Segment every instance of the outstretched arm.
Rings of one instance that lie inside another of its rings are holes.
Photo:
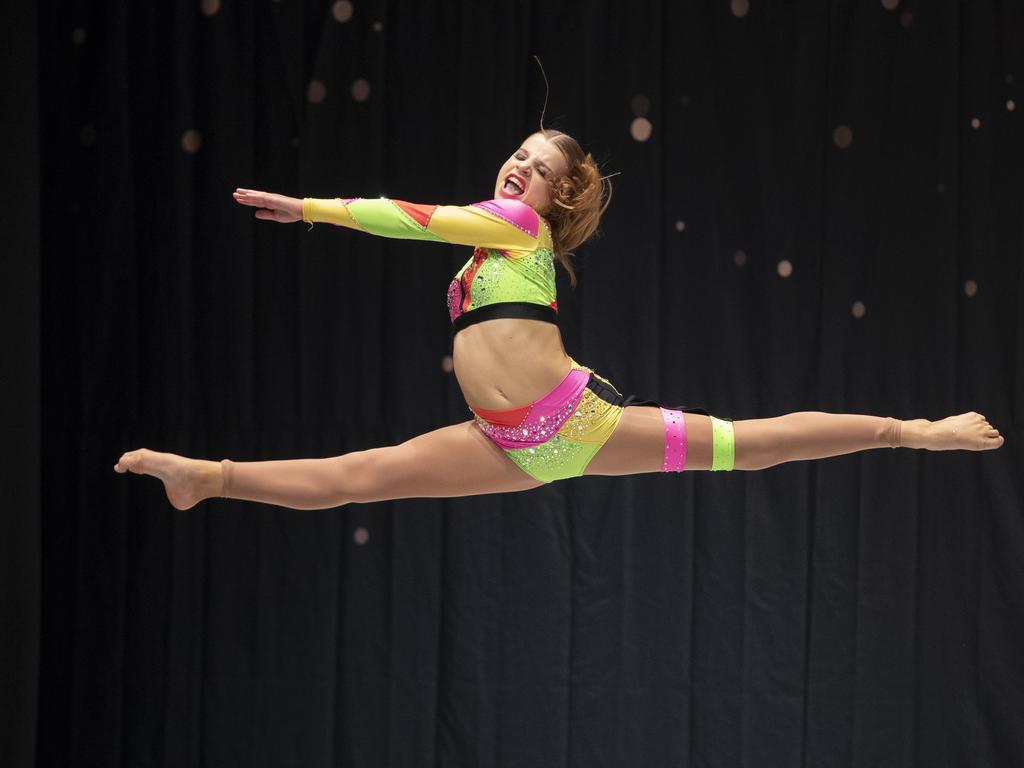
[[[526,204],[511,200],[492,200],[465,206],[416,204],[385,198],[316,199],[310,198],[298,199],[254,190],[238,189],[233,195],[239,203],[257,208],[256,218],[286,223],[301,220],[309,222],[325,222],[385,237],[422,240],[492,248],[508,252],[511,257],[534,251],[538,246],[550,246],[550,234],[535,211]]]
[[[302,220],[302,200],[278,194],[240,188],[237,188],[233,194],[236,201],[244,205],[257,208],[255,215],[257,219],[288,223],[296,222]]]

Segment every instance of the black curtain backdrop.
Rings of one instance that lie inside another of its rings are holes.
[[[39,11],[40,270],[42,413],[41,547],[26,524],[9,550],[27,553],[21,595],[41,585],[39,644],[31,621],[3,625],[27,644],[22,685],[2,688],[3,710],[37,715],[36,766],[800,766],[1018,766],[1024,763],[1024,52],[1024,3],[996,0],[408,3],[195,0],[165,3],[42,2]],[[445,358],[452,352],[445,290],[467,249],[390,240],[330,227],[260,223],[230,198],[236,185],[304,196],[391,196],[422,203],[466,203],[490,197],[499,164],[538,123],[545,89],[531,55],[540,55],[552,85],[545,122],[574,134],[618,177],[601,236],[578,251],[579,287],[559,273],[560,323],[568,352],[632,395],[695,404],[736,420],[806,409],[932,418],[980,410],[1007,436],[1001,450],[983,454],[883,450],[755,472],[574,478],[520,494],[401,501],[310,512],[218,499],[178,513],[155,480],[112,472],[120,453],[141,446],[203,458],[249,460],[326,456],[394,443],[470,417]],[[28,495],[17,514],[35,520]]]
[[[0,29],[0,96],[5,118],[0,121],[0,160],[4,182],[0,187],[0,410],[0,636],[0,767],[23,768],[33,765],[38,690],[40,599],[40,475],[40,217],[39,117],[36,21],[36,9],[30,4],[17,4],[6,10]]]

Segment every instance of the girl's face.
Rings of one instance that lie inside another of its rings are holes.
[[[497,177],[495,189],[495,199],[519,199],[532,207],[539,215],[544,215],[552,204],[552,182],[567,172],[567,164],[559,149],[541,134],[534,134],[527,138],[520,147],[502,166]]]

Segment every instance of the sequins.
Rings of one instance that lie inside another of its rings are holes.
[[[497,426],[490,423],[478,416],[476,418],[485,434],[500,445],[512,443],[526,444],[522,447],[545,443],[554,436],[576,408],[580,397],[573,397],[548,416],[533,420],[527,415],[520,424],[514,427]]]
[[[573,368],[560,386],[569,386],[564,403],[560,404],[555,412],[546,411],[543,416],[537,415],[531,420],[531,411],[514,427],[494,426],[471,410],[478,425],[525,472],[542,483],[584,474],[586,467],[612,434],[618,424],[624,409],[621,405],[610,403],[602,398],[585,384],[596,383],[591,374],[615,389],[608,380],[596,375],[593,370],[572,360]],[[524,438],[545,438],[542,442],[523,442]],[[502,438],[512,438],[508,443]]]
[[[599,445],[580,443],[565,439],[556,433],[551,440],[535,448],[506,451],[507,455],[522,469],[536,479],[545,482],[580,475],[587,462],[600,449]]]
[[[581,441],[588,440],[592,441],[592,435],[594,431],[595,421],[605,416],[606,409],[615,407],[599,398],[588,388],[581,399],[580,404],[561,432],[564,437]]]
[[[452,280],[448,288],[447,301],[449,314],[452,321],[461,315],[461,311],[462,291],[460,281],[458,278]]]
[[[663,472],[673,471],[680,472],[685,468],[687,445],[685,423],[682,411],[660,407],[660,411],[663,418],[665,431],[665,443],[663,464],[661,470]]]
[[[552,251],[548,248],[538,248],[528,254],[518,257],[513,257],[494,249],[476,248],[472,257],[457,274],[460,306],[460,312],[453,314],[451,305],[453,289],[449,287],[449,313],[452,321],[461,314],[494,303],[523,301],[556,307],[556,278]]]

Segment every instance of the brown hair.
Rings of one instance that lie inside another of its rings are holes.
[[[552,181],[552,204],[544,216],[551,228],[555,256],[569,274],[571,285],[576,286],[576,276],[570,260],[573,250],[590,238],[597,230],[601,216],[610,202],[612,194],[612,186],[608,177],[603,177],[592,155],[583,151],[579,144],[572,136],[557,130],[542,128],[538,133],[555,145],[566,160],[568,169],[565,175]]]

